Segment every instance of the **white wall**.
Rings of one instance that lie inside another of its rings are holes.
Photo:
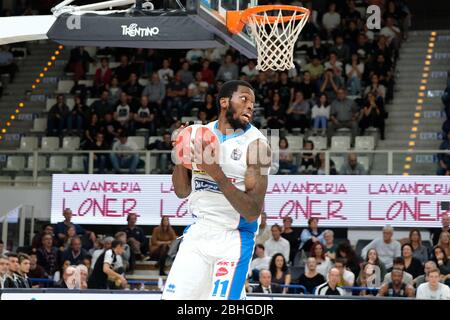
[[[50,220],[51,204],[51,192],[50,187],[46,188],[42,188],[32,187],[28,188],[22,187],[15,187],[13,188],[9,187],[7,188],[0,188],[0,213],[6,213],[17,207],[21,205],[28,205],[33,206],[35,210],[34,214],[36,219],[46,220]]]

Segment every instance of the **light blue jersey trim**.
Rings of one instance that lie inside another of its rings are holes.
[[[216,121],[214,125],[214,132],[218,137],[220,143],[222,143],[230,139],[241,136],[242,135],[248,131],[250,128],[251,130],[252,125],[249,123],[244,130],[238,130],[232,134],[230,135],[224,135],[218,128],[218,121]]]

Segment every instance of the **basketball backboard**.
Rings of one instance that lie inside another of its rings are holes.
[[[197,2],[197,17],[206,23],[205,27],[222,39],[227,44],[238,49],[241,53],[249,58],[256,59],[257,53],[255,45],[249,34],[245,28],[240,34],[233,34],[227,30],[225,17],[226,17],[226,10],[243,10],[258,5],[258,0],[192,0]]]

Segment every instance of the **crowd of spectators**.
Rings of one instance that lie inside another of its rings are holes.
[[[42,231],[36,234],[31,245],[18,248],[16,253],[6,251],[2,242],[0,242],[0,288],[14,288],[51,287],[75,289],[93,288],[98,289],[121,289],[129,287],[125,274],[134,270],[136,261],[145,261],[151,259],[156,260],[160,275],[166,275],[165,270],[169,251],[175,242],[176,235],[167,217],[162,218],[161,225],[154,228],[149,242],[142,228],[136,225],[138,215],[130,213],[127,217],[127,226],[123,228],[112,236],[104,235],[98,236],[94,232],[86,230],[79,225],[72,222],[72,211],[68,208],[63,211],[64,220],[55,225],[47,224],[43,226]]]
[[[283,228],[275,223],[271,228],[272,236],[268,238],[263,236],[268,233],[265,219],[259,230],[256,242],[255,254],[250,266],[248,291],[262,293],[301,293],[321,295],[373,295],[395,297],[413,297],[431,299],[450,299],[450,248],[449,215],[445,213],[442,217],[442,228],[430,230],[430,247],[423,242],[419,229],[411,229],[407,238],[394,240],[394,228],[388,226],[384,227],[382,237],[372,240],[363,247],[360,252],[356,252],[347,239],[338,240],[334,238],[334,231],[320,229],[316,218],[309,219],[308,226],[299,233],[291,227],[293,220],[289,217],[284,219]]]
[[[89,150],[115,150],[121,137],[138,135],[157,136],[159,140],[146,147],[152,150],[167,150],[171,148],[161,137],[170,134],[180,126],[183,117],[194,117],[198,122],[206,123],[216,119],[215,97],[223,82],[233,79],[241,79],[249,81],[255,89],[256,99],[255,126],[282,130],[282,135],[294,133],[331,136],[346,130],[354,136],[364,134],[368,127],[378,128],[381,139],[384,139],[384,124],[388,115],[384,107],[393,97],[395,67],[401,42],[407,35],[408,10],[403,1],[387,1],[382,8],[383,21],[381,30],[368,30],[353,0],[347,0],[325,5],[326,1],[319,2],[305,1],[303,5],[311,8],[312,14],[301,39],[311,41],[311,45],[306,44],[295,49],[304,52],[304,61],[294,69],[283,72],[259,72],[255,67],[255,61],[246,58],[233,48],[227,47],[213,49],[171,50],[111,48],[98,48],[94,56],[83,47],[72,48],[65,70],[75,82],[69,97],[60,95],[48,114],[48,136],[79,135],[82,141],[82,148]],[[299,162],[286,150],[284,160],[284,173],[317,173],[323,171],[320,155],[313,153],[303,155]],[[96,156],[95,167],[102,173],[109,169],[115,171],[126,168],[133,172],[141,164],[137,155],[128,154],[125,158]],[[164,173],[170,172],[170,163],[166,158],[159,161],[158,170]],[[95,61],[98,67],[93,75],[88,75],[89,67]],[[88,86],[79,81],[92,78],[94,85]],[[74,99],[74,107],[70,109],[65,99]],[[86,104],[89,98],[99,99],[89,105]],[[135,146],[130,143],[126,150],[133,151]],[[111,62],[118,63],[116,67],[110,67]],[[336,171],[342,168],[332,168]]]

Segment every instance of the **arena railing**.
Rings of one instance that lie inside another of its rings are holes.
[[[163,154],[170,156],[170,151],[149,150],[129,151],[114,151],[109,150],[103,151],[71,150],[39,150],[34,151],[24,150],[4,150],[0,151],[0,160],[3,159],[4,165],[0,169],[0,183],[12,183],[11,179],[6,180],[4,176],[14,174],[22,174],[25,172],[31,172],[33,178],[28,182],[34,185],[38,182],[38,177],[43,176],[48,176],[52,173],[86,173],[92,174],[95,173],[94,162],[94,154],[107,154],[108,156],[113,153],[120,154],[138,154],[145,164],[138,173],[149,174],[156,168],[152,166],[151,158]],[[340,150],[334,149],[320,150],[286,149],[294,156],[299,158],[302,153],[325,153],[325,174],[330,174],[330,160],[338,158],[345,162],[344,156],[350,153],[356,153],[360,159],[369,157],[369,169],[373,163],[377,162],[377,164],[384,163],[384,171],[375,174],[382,174],[391,175],[395,174],[402,175],[406,157],[416,156],[418,162],[427,163],[434,166],[433,175],[435,174],[438,167],[436,157],[437,154],[448,154],[447,150],[372,150],[360,149]],[[83,170],[71,171],[70,168],[62,168],[59,170],[50,170],[47,165],[43,168],[39,168],[38,158],[44,156],[46,160],[53,155],[64,155],[69,157],[78,156],[85,156],[88,160],[88,168],[87,172]],[[8,156],[23,156],[27,157],[32,156],[34,160],[32,169],[27,167],[16,169],[6,167],[6,159]],[[21,185],[26,182],[20,181]],[[415,162],[410,160],[410,164]],[[128,172],[124,168],[123,172]],[[339,169],[338,164],[336,169]],[[47,182],[40,182],[44,184]]]

